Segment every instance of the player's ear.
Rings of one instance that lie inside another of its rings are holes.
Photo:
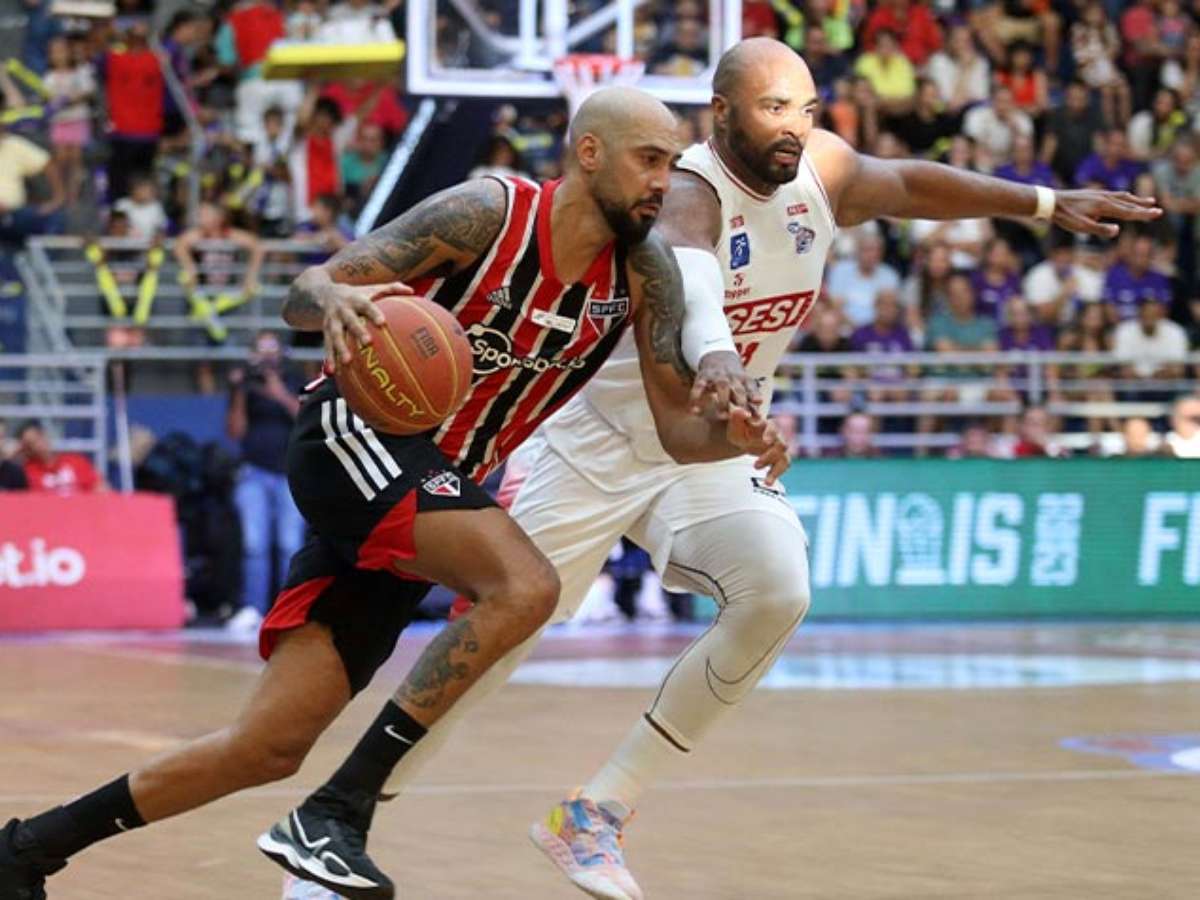
[[[589,132],[584,134],[579,140],[576,147],[577,160],[582,170],[586,173],[591,174],[597,171],[603,163],[603,148],[602,143],[596,135]]]
[[[711,103],[714,127],[725,129],[727,125],[729,106],[727,99],[722,95],[714,93]]]

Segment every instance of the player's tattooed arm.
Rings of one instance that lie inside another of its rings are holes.
[[[364,320],[382,324],[382,314],[373,302],[383,296],[412,294],[406,282],[424,275],[447,275],[471,265],[493,243],[504,222],[507,200],[505,188],[493,178],[478,179],[433,195],[384,227],[344,247],[326,263],[306,269],[292,284],[282,310],[284,321],[297,330],[325,332],[329,362],[335,366],[352,358],[349,337],[360,345],[371,342]]]
[[[681,343],[685,310],[682,278],[673,253],[661,235],[653,230],[646,239],[632,248],[628,257],[628,265],[634,274],[633,288],[640,301],[637,315],[645,320],[649,349],[656,364],[672,369],[685,386],[691,386],[692,373],[684,358]]]

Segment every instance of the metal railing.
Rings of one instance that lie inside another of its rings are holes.
[[[98,472],[104,472],[107,467],[108,443],[107,426],[106,358],[100,354],[27,353],[0,355],[0,420],[38,419],[48,430],[56,449],[89,455]]]

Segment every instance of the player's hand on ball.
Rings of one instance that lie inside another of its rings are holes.
[[[701,357],[690,395],[690,406],[694,414],[702,415],[711,410],[719,420],[726,420],[731,407],[739,407],[756,413],[762,399],[756,380],[747,375],[737,354],[730,351],[713,351]]]
[[[1115,238],[1119,232],[1119,226],[1111,222],[1102,222],[1101,219],[1116,219],[1126,221],[1152,221],[1162,215],[1163,210],[1159,208],[1154,198],[1141,197],[1127,192],[1114,192],[1098,190],[1057,191],[1055,210],[1052,219],[1053,224],[1068,231],[1084,233],[1106,238]]]
[[[385,321],[382,312],[374,305],[375,301],[384,297],[410,295],[414,292],[410,287],[400,282],[358,286],[335,284],[321,299],[324,315],[323,328],[328,359],[332,368],[351,362],[353,351],[351,340],[355,346],[364,346],[372,341],[366,325],[367,321],[381,327]]]
[[[768,470],[764,480],[767,485],[772,485],[790,466],[790,457],[786,442],[773,422],[752,414],[741,408],[733,408],[730,412],[726,430],[727,439],[735,446],[756,457],[755,468]]]

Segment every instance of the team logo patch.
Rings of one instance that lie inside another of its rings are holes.
[[[751,476],[752,490],[757,493],[775,498],[786,505],[790,505],[785,493],[782,487],[778,483],[774,485],[767,485],[764,478],[757,476]]]
[[[589,320],[598,333],[605,334],[616,323],[628,315],[630,302],[628,297],[619,297],[615,298],[590,300],[587,309],[587,315]]]
[[[811,250],[815,239],[815,234],[814,230],[795,222],[789,222],[787,226],[788,231],[795,237],[795,250],[797,254],[805,254]]]
[[[801,203],[789,205],[786,211],[788,216],[804,215],[808,213],[809,211],[807,204]]]
[[[486,296],[487,301],[491,304],[506,310],[511,309],[510,287],[506,285],[489,292]]]
[[[731,236],[730,241],[730,269],[737,269],[745,266],[750,263],[750,243],[748,234],[743,232]]]
[[[428,493],[435,496],[458,498],[461,494],[461,485],[459,476],[452,472],[445,471],[426,478],[423,482],[423,489]]]

